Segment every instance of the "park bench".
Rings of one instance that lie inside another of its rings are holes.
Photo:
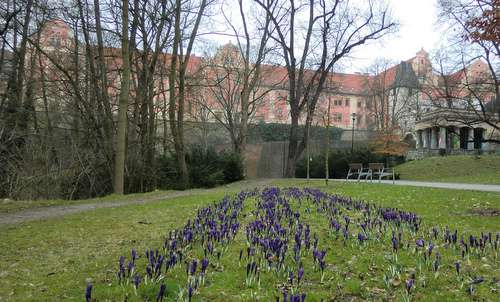
[[[373,176],[377,177],[378,175],[379,183],[383,177],[392,177],[393,184],[395,182],[395,178],[394,171],[392,168],[386,168],[383,163],[369,163],[368,166],[368,171],[371,182],[373,180]]]
[[[357,175],[357,179],[358,181],[364,176],[366,180],[370,175],[369,169],[364,169],[362,164],[360,163],[351,163],[350,165],[349,163],[349,168],[348,173],[346,179],[347,180],[352,176]]]

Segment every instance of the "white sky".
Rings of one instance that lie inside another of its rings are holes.
[[[352,62],[345,65],[345,71],[363,71],[376,57],[383,57],[397,62],[411,58],[423,47],[428,52],[432,52],[439,44],[441,35],[436,25],[437,15],[437,0],[388,0],[394,18],[398,20],[400,27],[399,32],[383,39],[382,41],[363,46],[359,50],[352,54]]]
[[[368,67],[377,58],[385,58],[395,62],[395,63],[412,58],[421,48],[432,54],[433,50],[437,48],[442,39],[442,34],[436,25],[437,15],[437,0],[386,0],[390,8],[393,17],[400,25],[398,32],[390,35],[381,40],[372,42],[361,46],[351,53],[349,58],[340,61],[341,66],[337,66],[337,70],[345,72],[366,72]],[[223,45],[231,41],[234,43],[234,38],[227,36],[211,35],[204,37],[205,41],[213,45]],[[234,8],[225,12],[229,15],[236,14],[236,18],[239,16],[236,4]],[[355,0],[361,3],[367,0]],[[223,17],[218,22],[224,23]]]

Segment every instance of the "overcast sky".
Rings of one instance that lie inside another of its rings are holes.
[[[350,58],[342,60],[340,66],[336,67],[337,71],[350,72],[366,72],[369,66],[373,63],[376,58],[382,57],[398,63],[403,60],[407,60],[411,58],[422,48],[431,54],[438,45],[442,35],[440,35],[436,25],[437,15],[437,0],[386,0],[394,17],[400,25],[399,32],[367,45],[363,45],[354,52],[350,54]],[[231,41],[235,44],[235,39],[224,35],[218,36],[204,36],[205,42],[219,46],[227,43]],[[234,9],[230,9],[225,13],[229,15],[235,14],[235,19],[239,18],[236,4]],[[354,0],[362,3],[367,0]],[[219,22],[224,23],[224,19],[220,18]]]
[[[377,43],[365,46],[360,50],[354,53],[352,63],[345,66],[346,71],[363,71],[376,57],[384,57],[393,60],[397,62],[411,58],[423,47],[428,53],[437,47],[440,41],[440,34],[435,24],[437,16],[437,0],[388,0],[393,16],[400,22],[400,28],[399,32],[389,38],[384,39],[381,43]]]

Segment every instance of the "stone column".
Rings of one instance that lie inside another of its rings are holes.
[[[422,148],[422,142],[421,140],[422,136],[422,132],[421,130],[417,130],[416,133],[416,149],[418,150]]]
[[[453,145],[453,149],[458,150],[460,149],[460,127],[455,127],[453,128],[455,132],[454,139],[452,141]]]
[[[430,145],[430,149],[437,149],[438,147],[437,135],[437,131],[436,127],[432,127],[431,130],[431,135],[430,133],[431,138]]]
[[[468,131],[468,140],[467,149],[470,150],[474,150],[474,130],[473,128],[469,128]]]
[[[481,146],[481,149],[485,151],[490,151],[494,150],[494,146],[488,142],[483,142]],[[489,133],[486,132],[488,131],[487,129],[483,129],[482,134],[482,139],[486,138],[491,136],[491,132]]]
[[[428,129],[423,129],[422,132],[422,146],[425,150],[426,149],[428,148]]]
[[[438,148],[441,149],[446,149],[447,145],[446,138],[446,128],[444,127],[439,127],[439,131]]]

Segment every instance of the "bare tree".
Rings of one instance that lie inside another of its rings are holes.
[[[420,85],[417,76],[412,67],[410,62],[404,61],[398,64],[386,59],[380,58],[375,60],[373,64],[366,71],[372,75],[366,79],[365,84],[367,88],[371,114],[375,122],[375,129],[380,132],[387,132],[394,133],[398,132],[402,136],[409,131],[413,125],[417,111],[418,102],[417,101]]]
[[[127,162],[131,185],[139,187],[140,191],[149,191],[155,188],[154,168],[155,150],[158,117],[157,113],[161,108],[164,113],[167,108],[161,101],[164,95],[165,85],[167,78],[167,58],[165,53],[170,45],[172,37],[171,33],[172,27],[172,4],[166,1],[161,2],[144,0],[134,0],[133,18],[132,25],[137,30],[131,31],[131,40],[134,44],[130,46],[133,51],[132,58],[132,88],[135,93],[135,97],[131,103],[132,107],[129,138],[129,148],[132,152],[131,156]]]
[[[128,16],[129,8],[129,4],[128,0],[122,0],[122,38],[121,36],[122,69],[118,117],[118,123],[117,127],[118,133],[116,143],[116,149],[114,173],[114,192],[117,194],[124,194],[124,180],[126,148],[127,115],[129,100],[130,74],[129,36],[129,20]]]
[[[198,3],[187,1],[176,0],[176,4],[174,10],[174,25],[173,30],[174,34],[169,79],[169,116],[170,130],[172,134],[179,172],[179,188],[186,189],[189,185],[189,178],[185,155],[184,132],[184,108],[186,100],[186,75],[194,43],[197,36],[200,23],[204,15],[205,10],[208,4],[207,0],[202,0]],[[187,46],[184,53],[184,44],[187,40]],[[195,14],[193,23],[193,11],[197,11]]]
[[[482,59],[476,58],[472,61],[457,61],[455,54],[450,55],[448,51],[441,51],[436,54],[433,76],[425,81],[421,90],[427,101],[424,105],[421,111],[427,111],[431,113],[433,123],[437,125],[446,126],[453,124],[472,128],[480,124],[488,125],[492,130],[489,137],[483,138],[483,142],[487,142],[500,143],[500,140],[497,138],[500,131],[500,126],[496,104],[494,85],[488,66]],[[433,110],[440,114],[432,114]],[[463,60],[466,55],[460,55]]]
[[[265,48],[268,37],[269,17],[265,22],[264,27],[258,35],[257,42],[253,44],[247,23],[241,0],[240,2],[240,16],[243,22],[244,42],[240,40],[237,28],[232,27],[239,43],[236,45],[230,44],[220,48],[214,56],[205,60],[204,69],[205,78],[204,85],[211,101],[204,100],[198,104],[209,110],[216,121],[228,131],[234,151],[242,156],[245,149],[248,126],[254,115],[257,107],[262,105],[262,101],[269,92],[275,88],[278,83],[264,82],[269,75],[270,68],[263,68],[262,64],[269,50]]]
[[[328,75],[338,61],[345,57],[354,49],[370,40],[375,40],[390,32],[396,25],[390,18],[387,8],[379,6],[378,2],[370,1],[361,8],[357,8],[346,1],[304,1],[288,0],[276,1],[254,0],[264,8],[271,19],[273,33],[270,37],[279,47],[288,74],[288,99],[290,107],[291,121],[289,148],[285,175],[292,178],[295,174],[295,168],[297,160],[306,146],[308,139],[308,131],[318,99],[323,89]],[[299,118],[306,109],[306,130],[301,140],[298,133]],[[304,19],[305,25],[300,21]]]
[[[444,103],[449,107],[451,101],[465,110],[466,114],[454,116],[455,121],[462,121],[465,125],[474,122],[484,122],[496,130],[500,130],[499,122],[500,108],[500,19],[498,15],[500,0],[439,0],[439,17],[443,25],[455,28],[448,37],[450,41],[447,51],[450,55],[445,55],[448,60],[455,59],[447,63],[455,68],[453,72],[439,63],[440,67],[438,72],[443,89],[434,94],[434,98],[441,98],[446,102],[439,102],[440,106]],[[478,68],[482,64],[487,68]],[[475,73],[470,68],[476,68]]]

